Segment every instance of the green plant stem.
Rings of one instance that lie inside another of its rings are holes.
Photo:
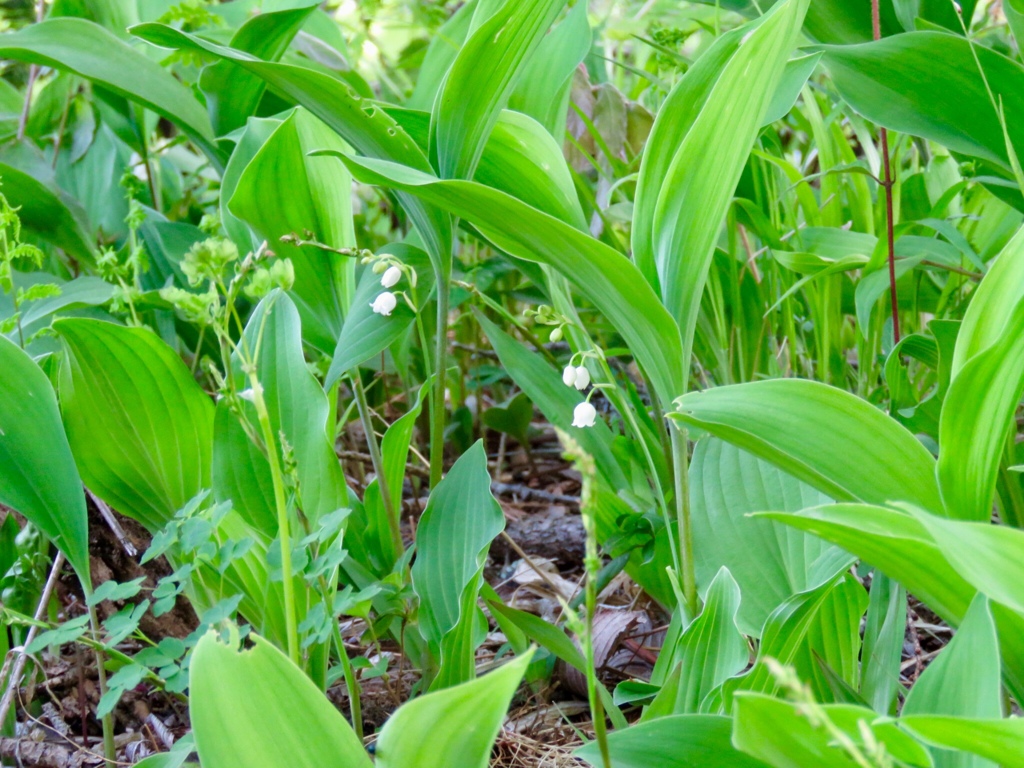
[[[351,377],[351,382],[363,428],[365,433],[372,464],[377,478],[382,501],[388,520],[392,544],[395,548],[396,557],[400,556],[403,549],[400,526],[400,518],[385,476],[382,456],[373,426],[370,411],[362,382],[357,373]]]
[[[266,448],[268,461],[270,465],[281,547],[281,556],[284,605],[288,655],[294,664],[301,666],[300,662],[294,587],[292,572],[290,532],[290,526],[283,471],[262,389],[253,366],[248,375],[253,395],[253,401]]]
[[[685,427],[675,426],[672,430],[672,449],[676,504],[676,522],[679,536],[680,558],[682,565],[682,582],[684,599],[691,618],[696,617],[698,608],[697,601],[696,583],[689,487],[688,435]]]
[[[114,739],[114,727],[112,713],[109,712],[101,718],[104,748],[104,757],[110,763],[116,763],[116,747]],[[98,679],[98,685],[101,698],[107,693],[108,687],[103,652],[98,646],[95,650]],[[95,605],[89,607],[90,622],[92,631],[98,642],[100,625]]]
[[[331,620],[333,628],[332,636],[338,653],[349,696],[351,721],[352,726],[361,742],[364,737],[361,702],[361,690],[351,661],[345,648],[338,621],[336,617],[332,616]],[[319,580],[325,607],[331,612],[332,601],[326,579],[321,575]],[[337,581],[336,575],[333,581]]]
[[[430,416],[430,488],[434,488],[441,480],[443,472],[445,411],[447,337],[450,290],[449,281],[446,276],[437,275],[437,302],[435,350],[435,376]]]

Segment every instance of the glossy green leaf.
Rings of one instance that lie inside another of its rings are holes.
[[[900,718],[899,725],[929,744],[942,748],[960,750],[984,757],[1006,768],[1024,768],[1024,718],[1014,717],[1003,719],[978,719],[931,715],[909,715]]]
[[[477,7],[477,0],[470,0],[459,7],[431,39],[418,73],[414,90],[404,105],[415,110],[426,110],[428,115],[447,72],[466,38]]]
[[[609,735],[609,749],[615,768],[737,768],[766,768],[766,763],[736,750],[732,743],[732,718],[713,715],[675,715],[635,725]],[[596,742],[591,742],[576,751],[576,755],[597,768],[604,768]]]
[[[867,119],[892,129],[937,141],[952,150],[992,161],[1010,169],[1002,127],[974,58],[978,56],[997,103],[1002,100],[1011,139],[1018,153],[1024,148],[1024,136],[1021,132],[1024,115],[1024,67],[984,45],[971,44],[961,36],[931,31],[920,31],[889,37],[877,42],[826,48],[824,61],[842,98]]]
[[[82,483],[61,421],[56,398],[49,380],[32,359],[13,342],[0,336],[0,427],[0,502],[20,513],[48,537],[65,555],[87,587],[91,584],[89,565],[87,513]]]
[[[675,324],[635,266],[621,254],[586,234],[503,193],[476,183],[457,180],[441,181],[431,176],[389,162],[350,157],[345,160],[357,179],[410,192],[470,222],[499,248],[518,257],[550,265],[562,274],[600,309],[623,336],[652,382],[659,397],[667,403],[682,391],[682,357],[681,344]]]
[[[507,0],[478,26],[475,18],[468,37],[453,61],[436,97],[431,122],[431,157],[436,159],[436,167],[441,178],[472,178],[488,136],[511,93],[523,63],[538,46],[567,0]],[[476,14],[480,15],[482,6],[478,6]]]
[[[1001,714],[1000,658],[996,627],[985,596],[978,595],[975,599],[951,641],[928,666],[907,695],[902,711],[902,715],[942,715],[984,718],[998,718]],[[946,750],[935,750],[933,754],[936,768],[994,768],[994,764],[974,756],[953,753]]]
[[[12,206],[18,207],[23,229],[62,249],[71,256],[86,263],[91,263],[95,255],[94,244],[89,234],[86,214],[79,203],[58,187],[49,166],[41,157],[29,150],[12,150],[0,152],[0,179],[2,191]]]
[[[796,514],[768,513],[770,517],[822,537],[841,546],[900,583],[943,619],[954,626],[961,622],[978,590],[971,584],[967,573],[960,574],[948,554],[969,545],[957,539],[954,549],[940,548],[923,522],[927,520],[930,527],[951,528],[959,536],[961,527],[971,534],[989,527],[982,524],[947,521],[924,513],[914,515],[902,510],[855,504],[837,504],[802,511]],[[994,604],[992,610],[997,622],[1004,665],[1004,679],[1017,693],[1024,690],[1024,620],[1020,613]],[[972,560],[973,566],[985,565]],[[987,552],[977,558],[989,556]]]
[[[492,748],[512,698],[531,660],[532,653],[528,652],[497,670],[467,683],[421,696],[405,704],[386,722],[377,742],[375,765],[379,768],[484,768],[488,766]]]
[[[775,768],[851,768],[857,764],[834,742],[832,734],[824,727],[816,727],[798,705],[768,696],[744,693],[737,696],[733,742],[741,750],[759,758]],[[834,725],[856,744],[864,746],[859,723],[865,723],[878,741],[884,744],[889,755],[911,766],[932,766],[926,749],[891,722],[879,721],[879,716],[870,710],[848,704],[824,705],[824,711]]]
[[[688,359],[703,293],[721,226],[753,143],[759,131],[800,30],[810,0],[787,0],[779,2],[742,33],[736,48],[719,74],[716,68],[707,74],[716,79],[713,87],[696,87],[695,93],[707,92],[707,98],[694,116],[691,103],[683,105],[681,117],[675,109],[661,109],[658,121],[681,121],[683,128],[652,136],[649,143],[667,141],[674,147],[668,164],[654,164],[645,173],[659,180],[655,202],[643,198],[637,205],[637,218],[651,217],[649,225],[644,222],[642,236],[649,230],[651,255],[658,274],[663,302],[682,330],[684,359]]]
[[[817,698],[831,697],[831,692],[815,660],[815,654],[828,663],[839,674],[856,667],[860,648],[859,627],[861,618],[867,606],[867,595],[859,583],[847,575],[794,596],[781,605],[766,621],[758,651],[758,656],[752,668],[742,676],[732,678],[723,684],[722,697],[727,712],[738,691],[775,694],[781,689],[764,661],[766,657],[785,665],[794,666],[801,678],[813,686]]]
[[[89,319],[62,319],[53,323],[66,351],[60,374],[60,397],[61,409],[71,448],[85,484],[117,511],[134,518],[154,532],[162,528],[180,508],[210,484],[212,456],[214,406],[177,355],[153,331]]]
[[[793,512],[827,502],[827,497],[770,464],[713,437],[697,442],[691,466],[691,514],[698,585],[705,589],[720,567],[727,567],[739,586],[743,597],[737,618],[740,629],[748,636],[759,637],[765,621],[775,609],[794,594],[814,588],[831,579],[849,564],[850,557],[838,548],[815,538],[762,518],[750,517],[751,513],[773,510]]]
[[[988,523],[949,521],[919,513],[914,515],[933,539],[944,557],[957,572],[975,588],[997,601],[1017,611],[1024,611],[1024,599],[1019,586],[1024,575],[1024,531],[1006,526],[995,526]]]
[[[245,125],[247,118],[254,114],[267,85],[261,78],[228,61],[221,61],[205,68],[201,74],[199,84],[205,98],[213,129],[217,136],[223,136]],[[317,4],[310,2],[296,8],[258,13],[246,21],[232,36],[230,46],[267,61],[277,61],[282,56],[309,15],[317,8]]]
[[[557,25],[545,36],[534,53],[525,63],[508,103],[509,109],[531,116],[557,140],[564,138],[573,73],[591,49],[591,31],[587,16],[589,3],[576,2]]]
[[[1015,424],[1015,414],[1024,384],[1024,301],[1017,305],[997,342],[968,361],[953,378],[945,399],[939,426],[940,451],[937,470],[947,517],[985,522],[991,516],[997,476],[1008,432]]]
[[[421,632],[440,657],[440,671],[435,686],[444,687],[471,680],[474,675],[474,653],[477,643],[460,636],[471,633],[477,618],[476,600],[482,578],[482,570],[491,541],[505,528],[504,514],[490,492],[490,480],[483,443],[478,442],[459,459],[432,493],[417,527],[417,557],[412,568],[413,586],[420,600],[419,616]]]
[[[348,723],[311,680],[282,653],[262,637],[254,636],[252,648],[239,649],[237,629],[227,645],[212,632],[203,637],[193,652],[190,668],[190,715],[197,748],[203,768],[234,768],[240,764],[256,768],[277,768],[286,764],[298,768],[323,768],[327,766],[350,768],[371,768],[373,763]]]
[[[287,294],[276,289],[262,301],[253,312],[246,327],[246,338],[249,350],[260,349],[256,367],[278,449],[282,450],[278,435],[283,433],[292,449],[298,473],[300,506],[306,518],[313,524],[322,516],[348,506],[348,489],[328,432],[329,405],[326,394],[306,365],[302,347],[302,328],[298,311]],[[239,389],[249,383],[239,377]]]
[[[291,259],[295,270],[295,283],[291,293],[300,311],[305,338],[323,352],[332,351],[341,330],[354,288],[354,260],[311,246],[302,247],[279,240],[282,236],[292,234],[304,239],[313,239],[332,248],[354,247],[355,243],[351,212],[351,179],[344,167],[333,158],[307,156],[313,149],[332,148],[344,149],[346,145],[317,118],[300,107],[278,127],[252,159],[242,174],[229,204],[232,213],[250,224],[259,237],[266,239],[275,254]]]
[[[704,600],[702,613],[686,627],[673,648],[662,647],[652,679],[653,683],[659,666],[671,670],[662,685],[662,690],[646,710],[643,719],[647,720],[669,715],[692,714],[699,712],[706,697],[728,678],[741,672],[749,663],[749,646],[735,623],[740,605],[740,589],[727,568],[723,567],[711,583]]]
[[[243,426],[239,416],[234,413],[226,400],[217,403],[214,424],[212,477],[214,498],[218,503],[230,501],[235,511],[250,525],[263,533],[269,540],[275,537],[277,530],[277,519],[274,504],[274,493],[270,466],[265,454],[250,438]]]
[[[1024,283],[1024,228],[1020,228],[989,266],[985,277],[971,294],[971,301],[965,313],[956,338],[952,363],[952,377],[958,375],[968,361],[999,341],[1013,317],[1015,309],[1021,300],[1021,287]]]
[[[4,35],[0,41],[0,56],[52,67],[71,72],[88,79],[121,96],[139,103],[181,127],[197,145],[203,149],[215,163],[219,163],[220,153],[215,144],[209,121],[201,105],[186,88],[164,69],[97,24],[84,19],[68,18],[54,18]]]
[[[425,155],[386,112],[375,103],[366,99],[344,82],[320,72],[296,66],[262,61],[244,52],[216,44],[161,24],[146,23],[130,28],[133,34],[156,45],[206,53],[231,61],[266,81],[270,89],[284,98],[305,107],[358,151],[368,156],[400,162],[428,173],[433,172]],[[438,271],[447,274],[452,234],[450,218],[437,210],[423,205],[410,196],[400,196],[404,207],[412,218]]]
[[[861,679],[859,692],[865,701],[876,711],[882,714],[890,713],[900,687],[899,670],[906,631],[907,613],[907,600],[906,589],[880,571],[875,571],[872,576],[861,658]]]
[[[702,392],[693,392],[677,400],[677,417],[766,460],[835,499],[883,503],[892,499],[907,500],[932,511],[941,511],[933,457],[911,433],[870,404],[842,390],[807,380],[781,379],[721,387]]]

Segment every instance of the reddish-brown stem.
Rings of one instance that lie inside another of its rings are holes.
[[[885,192],[886,204],[886,218],[888,261],[894,344],[900,342],[900,335],[898,309],[898,299],[895,269],[894,224],[893,197],[893,184],[891,172],[887,130],[881,126],[880,133],[883,161],[883,177],[882,186]],[[871,4],[872,20],[872,32],[874,41],[881,38],[879,0],[872,0]]]

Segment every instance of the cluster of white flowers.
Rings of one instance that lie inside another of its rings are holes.
[[[395,294],[389,290],[385,290],[384,292],[380,293],[370,305],[374,313],[376,313],[386,317],[390,315],[397,305],[397,298]],[[395,286],[400,280],[402,276],[402,272],[398,266],[390,265],[383,273],[381,277],[381,284],[385,289],[389,289]]]
[[[591,378],[589,370],[585,365],[573,366],[570,360],[570,365],[566,366],[563,372],[562,381],[567,386],[573,386],[580,391],[584,390],[591,384]],[[571,426],[582,428],[595,426],[597,413],[596,409],[589,401],[589,395],[587,400],[577,405],[574,410],[574,418]]]

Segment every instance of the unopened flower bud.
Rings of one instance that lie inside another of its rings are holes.
[[[401,270],[397,266],[391,265],[383,274],[381,280],[381,285],[385,288],[391,288],[399,282],[402,276]]]
[[[585,366],[582,365],[576,368],[576,374],[574,382],[576,389],[581,391],[586,389],[589,386],[591,379],[589,371]]]
[[[571,365],[567,365],[563,371],[562,380],[565,386],[572,386],[576,380],[577,372],[576,368]]]

